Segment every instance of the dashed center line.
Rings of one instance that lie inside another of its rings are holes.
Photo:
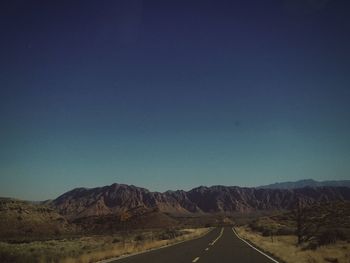
[[[199,257],[197,257],[191,261],[194,263],[197,262],[199,259]]]
[[[212,246],[220,239],[223,234],[224,228],[222,228],[219,235],[213,242],[209,243],[210,246]],[[200,258],[201,257],[197,257],[192,260],[193,263],[197,262]],[[209,249],[209,247],[205,248],[205,251],[208,251]]]
[[[208,244],[212,246],[221,238],[221,237],[223,234],[224,228],[222,228],[220,233],[219,236],[212,242]]]

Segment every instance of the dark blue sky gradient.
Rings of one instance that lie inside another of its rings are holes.
[[[8,1],[0,4],[0,90],[0,196],[11,196],[35,200],[50,198],[78,186],[92,187],[118,182],[138,185],[159,191],[170,189],[189,189],[194,186],[218,184],[252,186],[280,181],[312,178],[320,180],[349,178],[350,166],[350,1],[331,0],[197,1],[126,1]]]

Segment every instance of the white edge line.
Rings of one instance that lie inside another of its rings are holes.
[[[150,252],[168,247],[174,246],[182,243],[198,239],[203,237],[215,229],[216,228],[212,228],[208,230],[208,231],[201,235],[197,237],[191,239],[185,240],[170,244],[159,247],[146,250],[135,253],[122,255],[118,257],[115,257],[107,259],[97,261],[94,263],[108,263],[114,261],[121,260],[130,257],[138,255],[143,254]]]
[[[257,251],[271,260],[276,263],[280,263],[279,262],[270,256],[265,253],[261,251],[245,240],[239,236],[236,232],[232,226],[232,230],[235,235],[241,240],[251,247],[252,248]]]

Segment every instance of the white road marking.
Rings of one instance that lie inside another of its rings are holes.
[[[223,234],[224,228],[222,228],[220,234],[219,235],[213,242],[209,243],[212,247],[219,239],[220,239]]]
[[[199,259],[199,257],[196,257],[192,262],[194,263],[198,261]]]
[[[261,251],[245,240],[240,237],[239,236],[234,229],[233,227],[232,229],[233,233],[241,240],[244,242],[252,248],[268,258],[272,261],[276,263],[280,263],[278,261],[272,258],[272,257]]]
[[[139,252],[126,255],[118,256],[120,257],[115,257],[103,260],[98,261],[95,263],[107,263],[121,260],[127,258],[137,255],[145,254],[150,252],[177,245],[183,243],[198,239],[202,238],[203,237],[215,229],[216,228],[212,228],[208,230],[208,231],[201,235],[197,237],[190,239],[181,241],[171,244],[165,245],[160,247],[147,250]]]
[[[205,251],[208,251],[209,249],[210,248],[206,248]]]

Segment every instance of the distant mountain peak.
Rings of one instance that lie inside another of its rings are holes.
[[[293,189],[307,187],[350,187],[350,180],[335,180],[321,181],[317,181],[313,179],[304,179],[302,180],[296,181],[280,182],[272,184],[257,187],[257,188],[270,189]]]

